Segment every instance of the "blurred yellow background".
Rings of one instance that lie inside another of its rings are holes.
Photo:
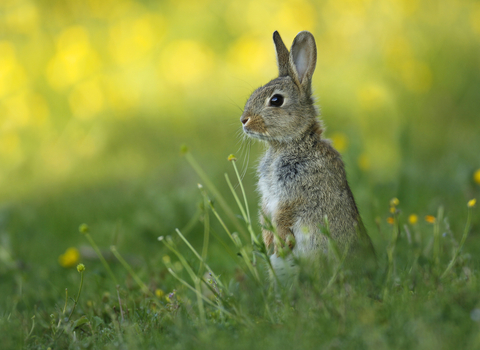
[[[327,134],[342,152],[351,147],[351,158],[376,181],[382,182],[394,179],[403,166],[405,153],[421,162],[438,161],[438,154],[464,155],[464,162],[474,162],[474,154],[466,151],[472,148],[479,149],[480,53],[480,3],[476,1],[365,0],[329,1],[290,0],[190,1],[69,0],[65,1],[2,0],[0,4],[0,198],[8,199],[67,184],[101,183],[113,178],[135,177],[153,167],[166,166],[178,155],[179,143],[197,144],[197,152],[206,154],[222,145],[225,156],[238,150],[236,135],[243,104],[254,89],[277,75],[271,36],[277,29],[289,47],[297,32],[308,29],[315,35],[319,52],[314,84],[328,129]]]

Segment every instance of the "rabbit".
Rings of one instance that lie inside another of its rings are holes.
[[[302,31],[294,38],[290,53],[276,30],[273,35],[279,73],[278,77],[255,90],[247,101],[240,119],[245,134],[252,138],[264,141],[269,145],[258,166],[258,188],[262,201],[260,217],[263,239],[267,248],[274,248],[270,260],[277,275],[290,275],[296,272],[295,259],[302,257],[314,257],[325,253],[328,248],[328,238],[320,231],[327,218],[330,235],[342,253],[348,248],[347,260],[357,252],[362,242],[373,252],[373,247],[363,224],[352,193],[347,181],[344,164],[338,151],[334,148],[329,140],[322,137],[323,124],[317,117],[319,113],[312,95],[312,78],[316,65],[317,53],[315,39],[309,31]],[[291,253],[285,260],[280,253],[288,247]],[[271,223],[271,227],[267,227],[266,223]]]

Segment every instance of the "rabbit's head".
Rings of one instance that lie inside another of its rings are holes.
[[[316,45],[313,35],[307,31],[300,32],[295,38],[289,53],[277,30],[273,35],[279,71],[279,77],[254,91],[246,103],[241,119],[244,132],[249,136],[267,141],[287,142],[300,137],[318,123],[316,118],[317,113],[312,96],[311,80],[316,66]]]

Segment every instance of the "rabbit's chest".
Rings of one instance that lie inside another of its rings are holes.
[[[276,210],[280,201],[280,189],[277,182],[273,181],[269,176],[260,176],[258,186],[260,194],[261,193],[264,212],[268,215],[272,215]]]
[[[272,161],[268,159],[261,162],[259,170],[259,178],[258,187],[262,197],[263,207],[266,215],[272,215],[276,210],[279,205],[283,202],[289,201],[296,197],[296,184],[298,183],[304,172],[302,161],[298,159],[292,159],[278,158]]]

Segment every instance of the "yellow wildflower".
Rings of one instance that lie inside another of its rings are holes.
[[[227,161],[235,161],[238,159],[232,154],[230,154],[227,159],[229,160]]]
[[[155,295],[159,298],[162,298],[164,295],[164,291],[160,289],[156,289],[155,291]]]
[[[474,174],[474,181],[478,184],[480,185],[480,169],[477,169]]]
[[[348,144],[348,139],[346,135],[342,133],[336,132],[338,133],[334,133],[331,137],[331,139],[335,148],[336,149],[341,153],[342,153],[347,150]]]
[[[393,217],[388,217],[387,220],[388,223],[392,225],[393,225],[395,221]]]
[[[59,263],[62,267],[69,268],[74,266],[78,263],[80,258],[80,254],[78,250],[74,247],[71,247],[66,250],[64,254],[60,255],[58,259]]]
[[[390,213],[394,214],[396,210],[395,206],[391,206],[390,209]]]
[[[476,199],[474,198],[470,200],[469,200],[467,204],[467,205],[469,208],[474,207],[476,203]]]
[[[370,169],[371,165],[370,159],[368,155],[366,153],[362,153],[358,159],[358,164],[359,168],[363,171],[367,171]]]
[[[426,217],[425,215],[425,221],[429,223],[434,224],[436,220],[436,218],[435,217],[431,215],[427,215]]]
[[[415,214],[411,214],[408,218],[408,220],[411,225],[415,225],[418,221],[418,216]]]
[[[394,207],[399,205],[399,201],[398,198],[394,197],[396,198],[392,198],[390,201],[390,206]]]

